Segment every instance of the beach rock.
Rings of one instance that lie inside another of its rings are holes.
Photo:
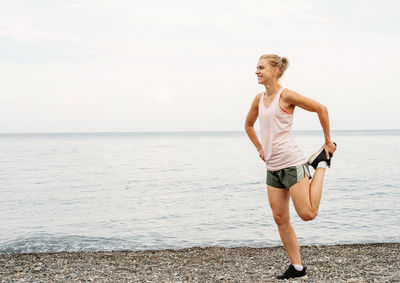
[[[35,266],[33,270],[36,271],[41,271],[45,269],[41,266],[36,266],[36,268]]]
[[[241,247],[234,248],[214,247],[194,247],[186,249],[174,250],[95,252],[89,252],[26,254],[0,254],[0,282],[175,282],[277,282],[283,282],[275,279],[276,274],[281,274],[287,267],[289,262],[283,247],[276,247],[259,248]],[[400,277],[399,254],[400,247],[399,243],[380,243],[376,244],[319,246],[305,246],[301,247],[302,260],[308,268],[308,282],[398,282]],[[304,282],[299,280],[289,280],[288,282]]]

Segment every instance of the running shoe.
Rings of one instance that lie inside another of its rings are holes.
[[[324,161],[326,161],[329,168],[331,165],[332,154],[328,154],[330,155],[330,158],[328,160],[326,157],[326,153],[324,147],[325,149],[325,143],[320,149],[309,158],[308,163],[310,165],[315,169],[317,168],[319,162]],[[333,144],[337,147],[336,143],[334,141]]]
[[[286,271],[283,274],[276,277],[278,279],[285,279],[296,278],[307,279],[308,277],[306,273],[306,269],[305,265],[301,271],[296,270],[296,268],[291,264],[290,264]]]

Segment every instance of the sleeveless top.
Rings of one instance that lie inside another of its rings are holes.
[[[258,116],[260,125],[261,142],[266,163],[266,168],[271,171],[275,171],[294,166],[300,165],[305,163],[306,159],[304,155],[296,144],[292,135],[292,130],[293,114],[288,113],[280,106],[279,101],[281,94],[285,88],[282,86],[280,90],[279,90],[271,104],[267,107],[264,105],[263,100],[265,93],[260,96]]]

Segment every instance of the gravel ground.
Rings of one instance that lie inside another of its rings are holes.
[[[70,252],[48,253],[12,254],[0,254],[0,282],[283,282],[275,279],[274,275],[282,273],[289,263],[284,250],[280,247],[255,248],[243,247],[234,248],[212,247],[197,247],[175,250],[122,251],[100,252]],[[400,282],[400,243],[380,243],[374,244],[340,245],[322,246],[305,246],[301,247],[303,262],[308,268],[308,279],[301,281],[316,282]],[[294,280],[289,282],[300,282]]]

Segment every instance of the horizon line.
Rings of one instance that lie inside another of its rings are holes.
[[[151,134],[152,133],[213,133],[211,132],[218,133],[231,133],[235,132],[236,133],[241,132],[245,133],[245,130],[167,130],[163,131],[86,131],[88,132],[82,131],[60,132],[0,132],[0,135],[8,135],[39,134],[122,134],[147,133]],[[368,132],[389,131],[400,131],[400,129],[365,129],[351,130],[347,129],[345,130],[330,130],[330,132]],[[293,130],[293,132],[319,132],[323,133],[322,129],[318,130]],[[257,129],[256,132],[260,132]]]

